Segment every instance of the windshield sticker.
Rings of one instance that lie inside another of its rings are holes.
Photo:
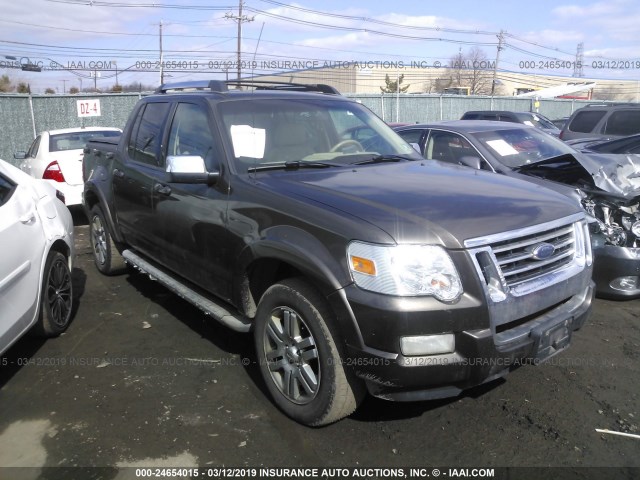
[[[527,121],[522,122],[526,125],[530,126],[534,126],[534,125],[531,121],[525,120]]]
[[[504,140],[500,139],[501,140],[492,140],[486,142],[493,150],[501,156],[516,155],[519,153],[516,149]]]
[[[234,151],[235,158],[244,157],[263,159],[264,153],[266,141],[265,129],[255,128],[248,125],[232,125],[230,129]]]

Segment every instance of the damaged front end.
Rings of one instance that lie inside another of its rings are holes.
[[[593,278],[596,284],[596,292],[599,297],[619,299],[627,299],[640,298],[640,156],[621,154],[586,154],[575,152],[521,167],[518,172],[571,186],[578,193],[583,207],[590,217],[590,224],[594,257],[594,269]]]
[[[594,278],[599,296],[613,298],[640,298],[640,158],[636,155],[585,155],[578,158],[580,164],[590,173],[593,184],[579,189],[583,197],[582,203],[586,211],[592,218],[591,229],[595,259],[594,270]]]

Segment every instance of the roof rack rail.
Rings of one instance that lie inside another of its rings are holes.
[[[218,80],[211,80],[209,81],[192,81],[173,83],[163,84],[155,90],[155,93],[165,93],[172,90],[184,90],[195,89],[202,90],[207,89],[214,92],[226,92],[228,89],[226,82]]]
[[[245,87],[252,87],[258,90],[302,91],[307,92],[316,92],[337,95],[341,93],[334,87],[324,84],[302,84],[285,82],[252,80],[244,80],[240,79],[223,81],[219,80],[201,81],[188,81],[184,82],[163,84],[155,90],[155,93],[166,93],[170,91],[197,90],[208,90],[214,92],[226,92],[229,90],[228,86]]]
[[[604,102],[595,103],[591,103],[584,105],[587,107],[601,107],[618,106],[627,107],[625,106],[632,107],[638,107],[638,103],[626,102],[616,102],[602,101]]]
[[[253,87],[257,90],[272,90],[293,91],[316,92],[328,94],[340,95],[340,92],[334,87],[324,84],[305,84],[285,82],[254,80],[231,80],[224,82],[228,85],[243,86]]]

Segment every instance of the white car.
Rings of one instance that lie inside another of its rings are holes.
[[[116,128],[87,127],[53,130],[41,132],[32,143],[27,152],[15,152],[14,158],[22,161],[20,168],[26,173],[38,179],[43,179],[52,183],[56,189],[64,194],[67,206],[81,205],[83,188],[82,166],[83,150],[88,140],[97,137],[112,137],[121,135],[121,130]]]
[[[59,193],[44,181],[34,179],[7,162],[0,159],[0,354],[4,353],[14,342],[30,329],[43,336],[56,336],[65,331],[71,320],[73,296],[71,276],[74,254],[73,220],[68,209],[57,197]]]

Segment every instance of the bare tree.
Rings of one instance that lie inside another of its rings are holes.
[[[477,95],[488,95],[491,91],[493,62],[489,60],[485,52],[478,47],[473,47],[465,53],[461,51],[450,58],[449,63],[450,74],[449,77],[450,83],[442,88],[455,87],[465,87],[469,88],[469,93]]]
[[[1,76],[0,77],[0,93],[5,93],[12,92],[15,88],[12,84],[12,83],[8,75],[3,75]]]
[[[27,83],[23,82],[19,82],[16,88],[17,93],[23,93],[21,94],[27,93],[31,93],[30,91],[30,87]]]

